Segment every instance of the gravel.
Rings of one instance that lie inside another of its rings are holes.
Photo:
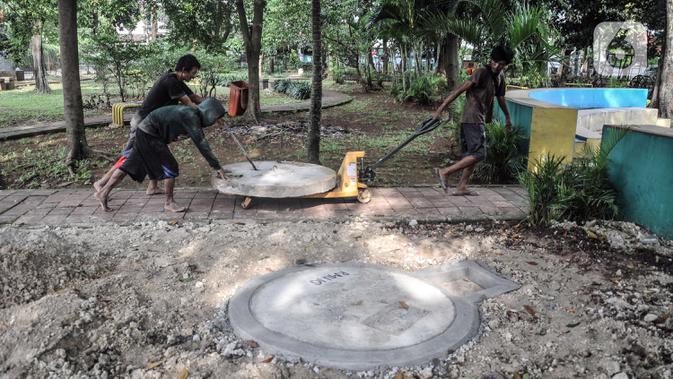
[[[87,227],[0,227],[0,377],[109,378],[113,377],[144,378],[175,377],[187,371],[190,378],[221,377],[225,372],[228,378],[403,378],[464,377],[485,378],[538,377],[671,378],[673,370],[673,277],[670,271],[673,243],[656,239],[635,225],[622,223],[559,224],[548,230],[532,230],[506,223],[463,224],[381,223],[355,219],[347,222],[252,223],[228,222],[203,223],[147,222],[124,226],[104,224]],[[522,285],[519,290],[484,301],[481,305],[482,324],[478,336],[447,356],[416,367],[392,367],[354,373],[317,366],[296,357],[271,356],[253,341],[240,341],[227,321],[227,302],[239,287],[252,278],[296,264],[356,261],[389,266],[408,271],[474,258]]]

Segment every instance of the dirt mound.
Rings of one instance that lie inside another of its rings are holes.
[[[110,270],[113,264],[105,254],[101,254],[94,251],[84,242],[75,243],[71,241],[67,241],[53,232],[39,233],[13,229],[0,230],[0,240],[4,241],[0,248],[0,271],[4,273],[0,277],[0,309],[17,304],[22,304],[37,300],[48,294],[68,287],[75,282],[94,279]]]

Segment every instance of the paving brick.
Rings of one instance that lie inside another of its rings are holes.
[[[19,215],[0,215],[0,224],[10,224],[16,221],[19,217]]]
[[[433,208],[435,207],[433,203],[429,200],[422,198],[417,198],[415,199],[409,199],[409,202],[416,208]]]
[[[27,197],[25,198],[14,206],[4,211],[1,215],[8,216],[20,216],[34,209],[43,202],[44,198],[45,197],[38,196],[34,197]]]
[[[185,191],[175,190],[174,193],[174,198],[177,199],[192,199],[196,195],[196,191]]]
[[[85,206],[81,207],[76,207],[70,215],[73,216],[89,216],[93,214],[98,208],[97,206]]]
[[[483,214],[482,210],[478,207],[474,206],[460,206],[458,207],[461,212],[461,214],[468,216],[475,216]]]
[[[401,192],[396,188],[372,188],[370,189],[371,191],[373,196],[382,196],[386,197],[395,196],[402,196]]]
[[[51,225],[67,225],[67,224],[66,220],[68,216],[66,215],[48,215],[44,217],[43,217],[41,222],[42,224]]]
[[[1,214],[23,202],[29,196],[25,195],[20,195],[13,194],[6,196],[4,199],[0,200],[0,214]]]
[[[215,198],[217,196],[218,192],[214,190],[209,190],[211,191],[199,191],[195,194],[194,198],[197,199],[203,199],[201,198],[211,199]]]
[[[55,207],[49,212],[48,216],[66,216],[71,214],[74,209],[74,207]]]
[[[385,200],[387,201],[391,208],[395,210],[414,209],[414,206],[404,197],[386,197]]]
[[[437,210],[441,215],[446,216],[457,216],[461,214],[460,208],[456,207],[438,207]]]
[[[42,221],[44,217],[45,216],[37,215],[28,216],[27,214],[20,217],[13,222],[14,224],[21,225],[19,224],[26,225],[39,225],[43,223]],[[1,220],[3,216],[0,216],[0,223],[2,223]]]

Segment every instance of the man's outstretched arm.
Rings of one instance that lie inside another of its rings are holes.
[[[504,96],[498,96],[497,99],[498,103],[504,114],[506,119],[506,128],[508,131],[512,131],[512,125],[509,111]]]
[[[439,119],[444,109],[449,105],[458,97],[465,92],[474,85],[474,81],[468,80],[459,87],[449,94],[449,95],[445,100],[433,114],[433,119]]]

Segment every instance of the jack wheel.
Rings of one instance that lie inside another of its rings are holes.
[[[371,198],[371,191],[368,189],[363,189],[358,191],[357,200],[359,202],[365,204],[370,202]]]
[[[241,203],[241,207],[244,209],[248,209],[252,207],[253,199],[254,198],[249,197],[245,197],[243,201]]]

